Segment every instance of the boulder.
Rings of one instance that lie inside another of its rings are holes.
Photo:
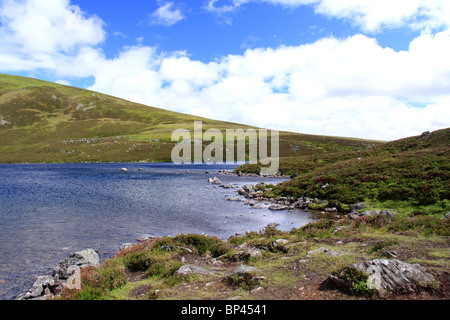
[[[264,276],[260,274],[262,270],[258,269],[258,268],[245,265],[241,265],[232,272],[224,277],[223,281],[233,286],[240,286],[245,288],[250,291],[260,286],[260,282],[266,280]]]
[[[257,258],[255,259],[262,257],[262,254],[260,250],[254,247],[249,247],[245,245],[241,246],[240,245],[240,250],[235,253],[231,258],[232,261],[247,261],[251,258]]]
[[[366,204],[362,202],[354,204],[352,204],[348,205],[351,212],[358,211],[366,207]]]
[[[16,297],[16,300],[33,300],[38,299],[44,295],[48,295],[51,290],[55,287],[55,281],[53,277],[49,276],[39,276],[33,284],[31,289],[25,293],[20,295]]]
[[[220,185],[223,183],[216,177],[212,178],[209,178],[208,181],[210,183]]]
[[[381,296],[390,293],[417,293],[425,289],[432,289],[437,282],[433,276],[429,274],[418,264],[409,264],[399,260],[377,259],[353,264],[336,276],[334,274],[327,279],[340,287],[348,288],[351,285],[345,276],[349,269],[355,269],[360,272],[364,273],[368,275],[367,286],[370,289],[374,289]]]
[[[255,267],[244,265],[239,265],[241,266],[237,267],[234,271],[229,274],[232,275],[236,275],[240,277],[246,277],[250,275],[250,276],[256,273],[258,273],[262,271],[261,269]]]
[[[59,264],[53,269],[53,276],[39,276],[32,286],[32,288],[25,293],[16,297],[16,300],[43,300],[56,294],[60,294],[63,287],[71,290],[81,288],[81,269],[92,266],[93,267],[98,267],[100,263],[98,254],[92,249],[85,249],[85,250],[73,253],[67,258],[59,262]]]
[[[61,281],[69,278],[76,271],[77,267],[81,269],[88,267],[98,267],[100,263],[98,254],[92,249],[86,249],[81,251],[72,253],[69,257],[59,262],[59,264],[54,268],[53,272],[53,276],[57,275]]]
[[[288,209],[288,206],[279,204],[276,204],[269,206],[268,209],[274,211],[284,210]]]

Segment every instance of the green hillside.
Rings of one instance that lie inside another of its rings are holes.
[[[0,74],[0,163],[45,162],[106,162],[171,161],[171,151],[175,143],[171,141],[172,131],[179,128],[192,129],[195,120],[203,121],[203,131],[212,128],[221,130],[241,128],[245,130],[251,127],[245,125],[206,119],[147,106],[99,93],[44,81],[10,75]],[[379,144],[378,142],[347,138],[327,137],[285,132],[280,132],[280,153],[283,157],[303,155],[318,155],[338,151],[364,150],[368,147]]]
[[[393,208],[406,207],[410,210],[420,210],[444,213],[450,209],[450,128],[430,132],[426,132],[419,136],[411,137],[390,142],[360,151],[340,152],[309,156],[281,158],[280,170],[286,174],[294,174],[294,178],[276,186],[271,192],[276,196],[290,196],[297,197],[306,196],[329,201],[329,206],[343,206],[363,201]],[[235,169],[242,172],[258,172],[258,166],[248,164]],[[424,208],[430,206],[438,206],[433,208]]]

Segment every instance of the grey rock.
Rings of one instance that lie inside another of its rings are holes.
[[[235,269],[230,275],[236,275],[240,277],[245,277],[252,276],[253,274],[261,272],[262,270],[258,268],[250,266],[245,265],[241,265]]]
[[[53,272],[53,276],[58,275],[59,279],[63,280],[69,278],[74,272],[77,269],[72,267],[76,266],[82,269],[88,267],[99,267],[100,263],[98,254],[92,249],[86,249],[81,251],[73,253],[67,258],[59,262],[58,266],[54,268]]]
[[[366,204],[362,202],[354,204],[350,204],[349,207],[350,211],[358,211],[366,207]]]
[[[210,183],[220,185],[223,183],[216,177],[212,178],[209,178],[208,181]]]
[[[131,243],[125,243],[121,245],[119,249],[119,251],[122,251],[128,248],[133,246],[135,244]]]
[[[367,210],[358,214],[361,216],[379,216],[381,213],[381,211],[379,210]]]
[[[262,253],[259,249],[252,247],[246,247],[242,249],[244,250],[240,250],[235,253],[231,258],[232,261],[245,261],[249,259],[250,258],[258,258],[262,257]]]
[[[349,285],[346,279],[342,278],[345,272],[352,268],[369,275],[367,284],[369,289],[375,289],[380,296],[382,296],[388,293],[414,293],[419,292],[425,289],[432,289],[436,283],[436,281],[434,277],[426,272],[419,264],[409,264],[399,260],[377,259],[373,260],[357,263],[351,265],[338,276],[340,285],[344,283],[344,287]],[[337,284],[335,280],[336,276],[333,276],[328,279]]]
[[[197,274],[205,275],[210,274],[214,274],[214,272],[206,269],[202,267],[196,265],[188,264],[189,265],[184,265],[179,268],[176,272],[177,275]]]
[[[267,208],[270,210],[275,211],[284,210],[288,209],[288,206],[279,204],[274,204],[276,205],[272,205]]]
[[[390,217],[395,217],[396,215],[396,211],[392,209],[385,209],[380,212],[380,215]]]
[[[45,293],[49,291],[47,289],[51,290],[56,284],[54,278],[50,276],[39,276],[35,281],[33,284],[31,289],[25,293],[20,295],[16,297],[16,300],[36,300],[36,299],[48,294]]]

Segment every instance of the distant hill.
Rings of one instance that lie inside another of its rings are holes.
[[[170,161],[172,149],[175,143],[171,141],[171,135],[174,129],[183,128],[192,130],[194,121],[202,121],[204,130],[214,128],[221,130],[241,128],[245,130],[251,127],[245,125],[202,118],[135,103],[100,93],[29,78],[0,74],[0,163],[45,162],[111,162]],[[282,157],[326,154],[330,152],[362,150],[380,144],[380,142],[349,138],[330,137],[286,132],[280,132],[280,153]]]

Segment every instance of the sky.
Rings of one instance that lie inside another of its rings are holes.
[[[273,129],[312,134],[362,138],[388,141],[450,126],[450,0],[197,0],[193,1],[149,0],[0,0],[0,73],[31,77],[92,90],[148,105],[209,118]]]

